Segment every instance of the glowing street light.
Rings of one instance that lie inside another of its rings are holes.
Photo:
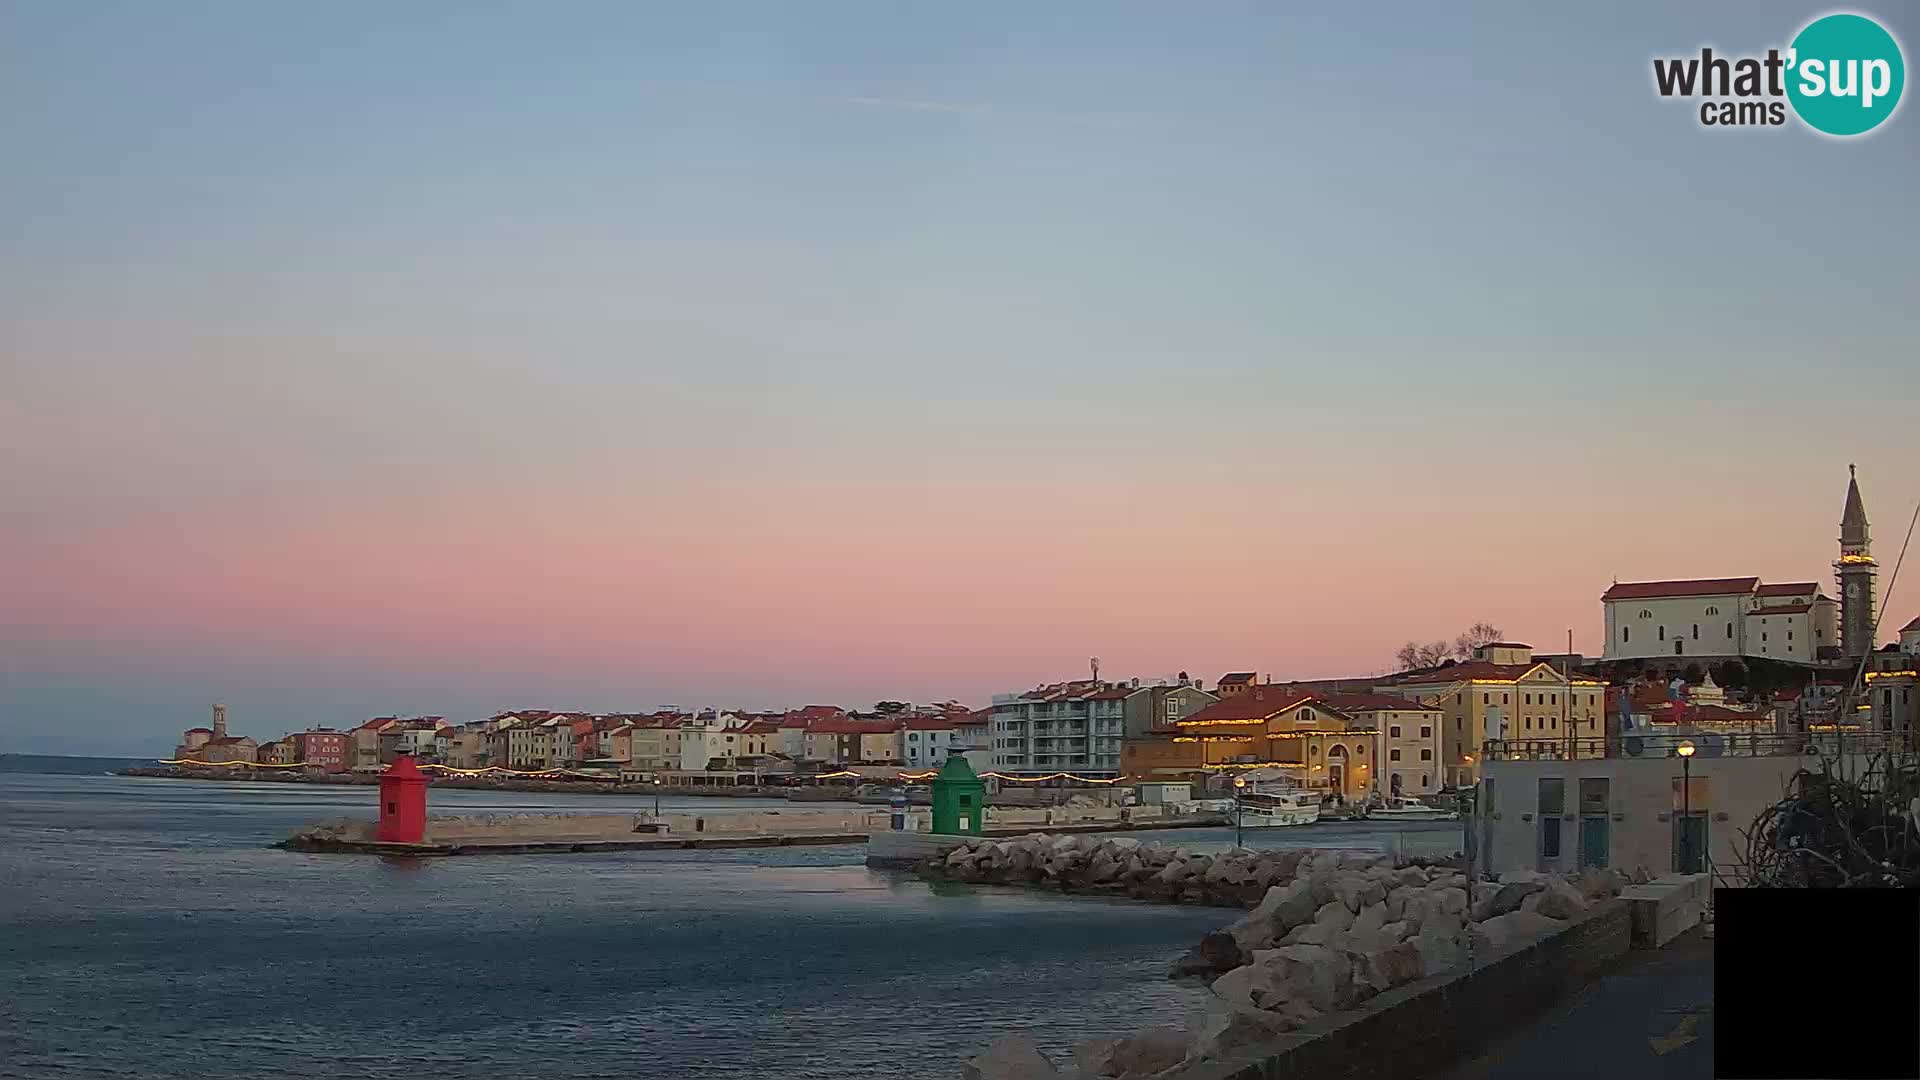
[[[1248,781],[1243,774],[1234,778],[1235,798],[1236,847],[1244,847],[1244,832],[1243,825],[1244,813],[1242,795]]]
[[[1675,751],[1681,757],[1683,765],[1683,812],[1678,831],[1679,842],[1676,846],[1682,850],[1675,852],[1682,857],[1679,872],[1694,873],[1690,837],[1691,828],[1690,793],[1690,761],[1697,749],[1691,740],[1681,740]]]

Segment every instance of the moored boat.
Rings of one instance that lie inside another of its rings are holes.
[[[1255,789],[1241,795],[1238,801],[1239,824],[1243,828],[1259,828],[1282,827],[1310,824],[1320,819],[1322,803],[1319,792],[1300,789]]]
[[[1456,820],[1460,817],[1457,811],[1433,806],[1408,798],[1394,797],[1367,807],[1364,816],[1369,820]]]

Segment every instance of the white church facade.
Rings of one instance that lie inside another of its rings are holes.
[[[1607,636],[1606,659],[1693,657],[1719,658],[1758,657],[1812,664],[1822,655],[1820,649],[1838,646],[1838,605],[1814,583],[1766,584],[1754,577],[1615,584],[1603,597]]]

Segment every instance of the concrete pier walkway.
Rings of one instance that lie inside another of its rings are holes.
[[[1619,968],[1600,977],[1579,994],[1491,1046],[1475,1058],[1426,1075],[1425,1080],[1534,1080],[1543,1076],[1563,1080],[1619,1080],[1624,1077],[1670,1080],[1709,1080],[1713,1074],[1714,944],[1696,927],[1662,949],[1629,953]]]
[[[417,844],[391,843],[306,830],[275,846],[302,852],[430,857],[490,854],[573,854],[617,851],[690,850],[853,844],[866,843],[875,832],[820,832],[744,833],[740,832],[638,833],[611,837],[604,833],[570,835],[550,833],[469,837]],[[1202,815],[1189,818],[1168,818],[1145,822],[1070,823],[1045,828],[1048,833],[1131,832],[1218,827],[1221,823],[1219,815]],[[985,829],[983,836],[1002,838],[1027,835],[1038,830],[1024,826]],[[900,833],[910,838],[929,834]]]

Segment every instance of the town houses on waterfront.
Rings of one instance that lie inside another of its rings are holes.
[[[1229,670],[1210,681],[1186,672],[1158,678],[1107,678],[1093,659],[1085,675],[1002,693],[981,704],[884,701],[867,708],[813,703],[774,710],[663,706],[628,713],[516,708],[477,718],[390,715],[286,734],[264,742],[230,733],[226,707],[214,706],[210,726],[187,729],[170,763],[183,767],[289,769],[322,774],[373,773],[402,755],[446,771],[697,785],[758,785],[832,776],[882,781],[925,776],[956,754],[996,781],[1039,783],[1188,782],[1218,792],[1238,774],[1261,770],[1339,800],[1430,797],[1476,785],[1491,753],[1505,761],[1606,762],[1653,736],[1697,736],[1704,740],[1839,731],[1907,733],[1920,718],[1920,618],[1876,646],[1876,563],[1859,482],[1848,477],[1832,597],[1820,581],[1766,582],[1755,576],[1611,583],[1598,593],[1605,638],[1598,656],[1540,652],[1484,623],[1449,646],[1404,650],[1398,671],[1311,681],[1258,670]]]

